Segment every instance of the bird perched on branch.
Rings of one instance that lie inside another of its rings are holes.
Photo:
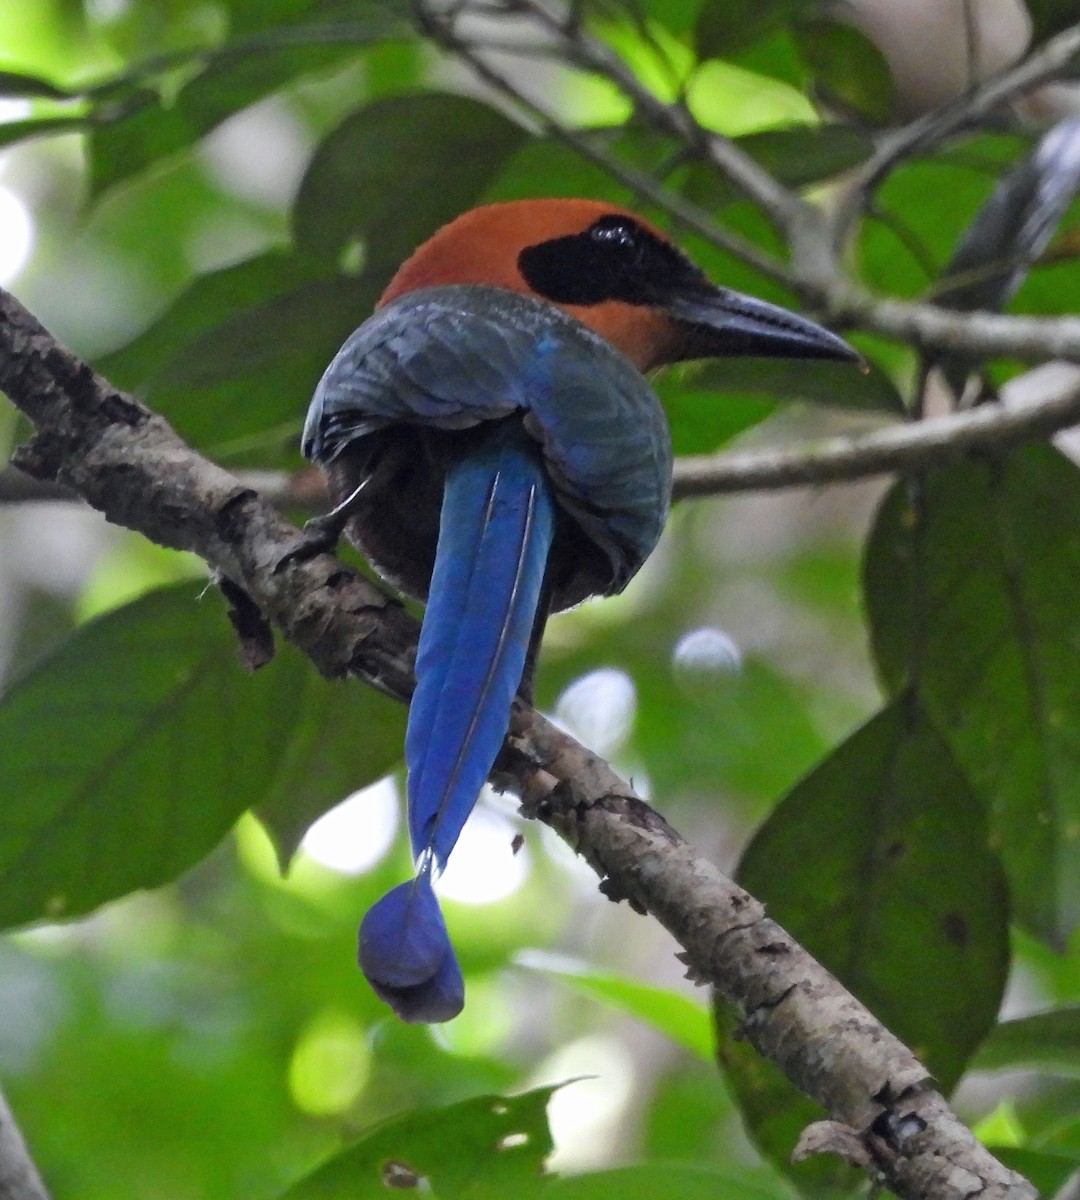
[[[312,401],[303,436],[303,452],[324,467],[337,507],[330,517],[393,587],[426,603],[406,737],[408,824],[417,871],[367,912],[360,929],[359,963],[375,991],[405,1021],[432,1022],[451,1019],[463,1005],[462,977],[431,882],[447,861],[505,737],[514,695],[531,691],[532,666],[547,616],[590,597],[621,592],[654,548],[666,520],[671,492],[672,454],[667,420],[644,374],[662,365],[703,357],[741,355],[858,359],[847,343],[821,327],[774,305],[714,285],[658,228],[626,211],[588,200],[542,199],[490,205],[467,212],[438,231],[399,268],[371,317],[351,335],[325,372]]]

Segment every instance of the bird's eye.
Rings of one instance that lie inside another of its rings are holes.
[[[637,241],[637,229],[631,222],[619,217],[605,217],[594,223],[588,230],[589,236],[594,242],[607,246],[616,246],[627,249],[633,248]]]

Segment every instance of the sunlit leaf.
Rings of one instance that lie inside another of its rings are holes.
[[[531,1197],[541,1194],[543,1163],[553,1149],[545,1108],[556,1087],[546,1087],[517,1096],[481,1096],[444,1108],[419,1108],[372,1128],[355,1143],[287,1191],[280,1200],[384,1200],[389,1190],[423,1187],[442,1200],[504,1200],[508,1197]]]
[[[579,970],[568,969],[559,959],[549,962],[539,956],[530,955],[525,964],[528,968],[565,980],[568,985],[615,1010],[634,1017],[656,1029],[676,1044],[705,1061],[711,1062],[713,1058],[713,1037],[709,1012],[704,1005],[681,993],[603,972],[590,970],[584,967]]]
[[[322,681],[306,661],[284,647],[270,665],[251,677],[238,666],[234,635],[219,602],[187,585],[161,590],[82,627],[51,656],[8,692],[0,706],[0,788],[6,798],[0,816],[0,923],[8,927],[41,918],[74,916],[138,888],[157,886],[175,877],[209,851],[244,810],[255,805],[310,815],[385,774],[400,754],[401,719],[387,720],[381,709],[398,707],[367,689]]]
[[[875,658],[891,691],[915,688],[990,813],[992,843],[1007,864],[1016,916],[1036,935],[1054,940],[1065,938],[1080,916],[1080,675],[1075,668],[1080,622],[1074,584],[1080,573],[1080,475],[1074,465],[1050,446],[1033,445],[998,459],[965,462],[926,474],[918,486],[896,485],[882,506],[869,542],[864,576]]]
[[[81,117],[44,117],[42,118],[28,118],[0,123],[0,146],[8,145],[38,137],[50,136],[83,130],[86,126],[86,119]]]

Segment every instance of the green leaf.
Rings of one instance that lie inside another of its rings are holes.
[[[100,365],[138,388],[188,442],[234,464],[249,462],[262,466],[292,459],[309,399],[327,363],[351,331],[368,315],[379,292],[363,278],[304,279],[314,264],[268,255],[198,280],[151,329]]]
[[[783,800],[750,842],[738,869],[738,881],[767,905],[770,913],[914,1051],[947,1090],[957,1082],[971,1054],[993,1024],[1002,995],[1008,963],[1006,891],[1000,865],[987,848],[986,822],[979,804],[946,745],[915,704],[901,697],[849,737]]]
[[[654,1200],[660,1197],[671,1197],[675,1200],[717,1200],[718,1196],[730,1200],[777,1200],[787,1194],[780,1188],[769,1188],[748,1182],[721,1168],[672,1162],[668,1163],[652,1163],[623,1167],[555,1180],[542,1192],[544,1200]]]
[[[737,55],[782,26],[788,6],[787,0],[713,0],[703,6],[694,28],[695,47],[700,58],[728,58]]]
[[[876,124],[886,124],[892,115],[895,102],[895,91],[888,65],[881,51],[861,30],[843,22],[823,19],[800,20],[795,27],[797,43],[804,59],[813,73],[813,82],[824,98]]]
[[[1027,140],[1012,135],[983,135],[968,138],[936,156],[905,163],[892,173],[876,194],[875,214],[863,222],[859,243],[860,267],[869,285],[892,295],[915,296],[925,291],[939,276],[962,233],[989,194],[1003,170],[1007,169],[1027,147]],[[928,196],[933,196],[933,204],[925,203]]]
[[[43,117],[17,120],[0,123],[0,147],[42,136],[50,136],[84,130],[88,119],[81,117]]]
[[[123,180],[180,151],[188,148],[232,115],[303,76],[331,70],[359,57],[365,44],[390,36],[398,27],[374,10],[366,22],[353,21],[356,29],[337,44],[306,44],[299,38],[296,43],[257,48],[222,49],[212,57],[207,66],[182,86],[171,103],[155,91],[146,92],[142,104],[128,106],[119,119],[103,119],[91,136],[91,195],[96,198]]]
[[[210,850],[245,809],[258,805],[273,812],[280,828],[294,812],[309,816],[386,773],[400,754],[401,725],[396,706],[368,689],[324,682],[295,652],[283,647],[273,662],[253,677],[237,664],[235,638],[219,603],[202,598],[189,584],[158,591],[82,627],[55,653],[10,690],[0,705],[0,736],[6,751],[0,763],[0,787],[5,798],[0,819],[0,925],[11,926],[37,919],[75,916],[138,888],[157,886],[176,877]]]
[[[994,1156],[1006,1166],[1024,1177],[1043,1196],[1055,1196],[1080,1165],[1077,1161],[1075,1155],[1061,1154],[1026,1148],[990,1147]]]
[[[540,1194],[544,1161],[553,1149],[545,1108],[556,1087],[545,1087],[517,1096],[484,1095],[443,1108],[420,1108],[370,1129],[361,1139],[289,1189],[280,1200],[384,1200],[389,1189],[425,1187],[441,1200],[504,1200],[508,1197],[530,1197]]]
[[[808,125],[785,129],[764,130],[736,138],[736,143],[784,185],[794,188],[800,188],[832,178],[862,162],[873,149],[873,141],[864,131],[840,124]]]
[[[972,1064],[975,1069],[1033,1069],[1051,1073],[1080,1077],[1080,1007],[1068,1007],[1003,1022],[995,1026],[980,1048]]]
[[[78,95],[63,88],[42,77],[12,70],[0,70],[0,97],[28,97],[64,100],[71,99]]]
[[[1076,648],[1080,643],[1080,609],[1076,602],[1075,580],[1080,576],[1080,477],[1075,466],[1051,446],[1031,445],[1000,459],[964,462],[925,474],[921,485],[896,485],[881,506],[868,546],[864,578],[873,649],[881,673],[890,690],[915,689],[989,811],[992,842],[1002,856],[1010,881],[1016,917],[1033,933],[1053,943],[1063,941],[1080,916],[1080,678],[1076,668]]]
[[[194,346],[197,340],[242,311],[317,279],[322,272],[302,257],[277,251],[273,251],[198,277],[153,323],[128,344],[97,360],[96,367],[118,386],[152,396],[185,361],[195,356]]]
[[[1077,14],[1074,0],[1027,0],[1027,7],[1033,22],[1033,33],[1031,49],[1035,49],[1040,42],[1074,24],[1077,18]]]
[[[293,213],[293,231],[298,249],[324,263],[334,266],[354,243],[364,243],[366,276],[384,285],[392,272],[417,245],[446,221],[474,204],[505,161],[526,142],[528,134],[485,103],[461,96],[432,93],[385,97],[350,115],[324,139],[312,158],[299,190]]]
[[[675,1043],[706,1062],[713,1062],[713,1037],[710,1014],[704,1005],[679,992],[587,968],[571,969],[561,964],[562,960],[547,961],[542,955],[530,954],[522,966],[565,980],[573,988],[592,997],[611,1008],[635,1018],[659,1031]]]
[[[905,410],[902,398],[889,376],[873,365],[865,374],[848,363],[799,361],[784,359],[713,359],[687,374],[683,384],[694,389],[767,397],[783,401],[802,401],[863,411],[878,411],[902,415]]]

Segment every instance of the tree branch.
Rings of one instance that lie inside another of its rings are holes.
[[[748,1039],[835,1119],[852,1127],[895,1192],[906,1199],[965,1200],[977,1189],[985,1200],[1034,1200],[1034,1189],[991,1157],[950,1111],[912,1054],[765,914],[760,904],[700,857],[601,760],[519,702],[493,777],[522,796],[525,810],[554,827],[598,871],[604,893],[654,915],[679,941],[692,979],[712,985],[738,1009]],[[34,423],[38,433],[15,457],[23,470],[74,489],[110,519],[168,546],[192,550],[249,594],[264,612],[327,676],[355,676],[403,701],[410,695],[417,624],[399,604],[327,555],[304,561],[289,556],[300,544],[300,534],[252,490],[187,447],[160,417],[112,386],[57,343],[13,297],[0,291],[0,386]]]
[[[49,1200],[49,1195],[30,1155],[24,1140],[4,1095],[0,1092],[0,1200]]]
[[[661,209],[682,226],[788,288],[795,288],[797,281],[785,265],[746,239],[721,227],[695,204],[667,188],[651,175],[637,169],[600,147],[588,133],[563,124],[529,95],[528,90],[492,64],[471,41],[457,32],[451,20],[440,13],[424,8],[421,15],[422,31],[447,52],[463,63],[484,83],[525,112],[537,126],[540,133],[563,142],[588,162],[592,162],[643,202]]]
[[[836,210],[833,224],[835,245],[842,244],[855,221],[864,209],[867,197],[897,164],[937,145],[950,135],[988,115],[1014,97],[1060,75],[1080,53],[1080,24],[1076,24],[1050,39],[1018,64],[1001,71],[949,104],[940,107],[882,139],[875,151],[851,179]]]
[[[895,471],[915,470],[953,459],[968,451],[1000,449],[1023,441],[1055,433],[1080,421],[1080,379],[1054,396],[1014,400],[1008,405],[989,403],[972,410],[882,429],[859,437],[843,436],[787,448],[680,458],[675,465],[675,494],[678,498],[755,490],[771,490],[857,479]]]
[[[802,225],[809,207],[794,193],[784,187],[730,139],[706,129],[696,121],[685,105],[667,103],[650,91],[606,44],[591,35],[573,15],[556,13],[541,0],[517,0],[512,10],[531,17],[556,38],[563,58],[584,71],[601,76],[613,84],[651,127],[676,139],[696,157],[714,167],[749,199],[761,208],[779,230],[790,234],[793,225]]]

